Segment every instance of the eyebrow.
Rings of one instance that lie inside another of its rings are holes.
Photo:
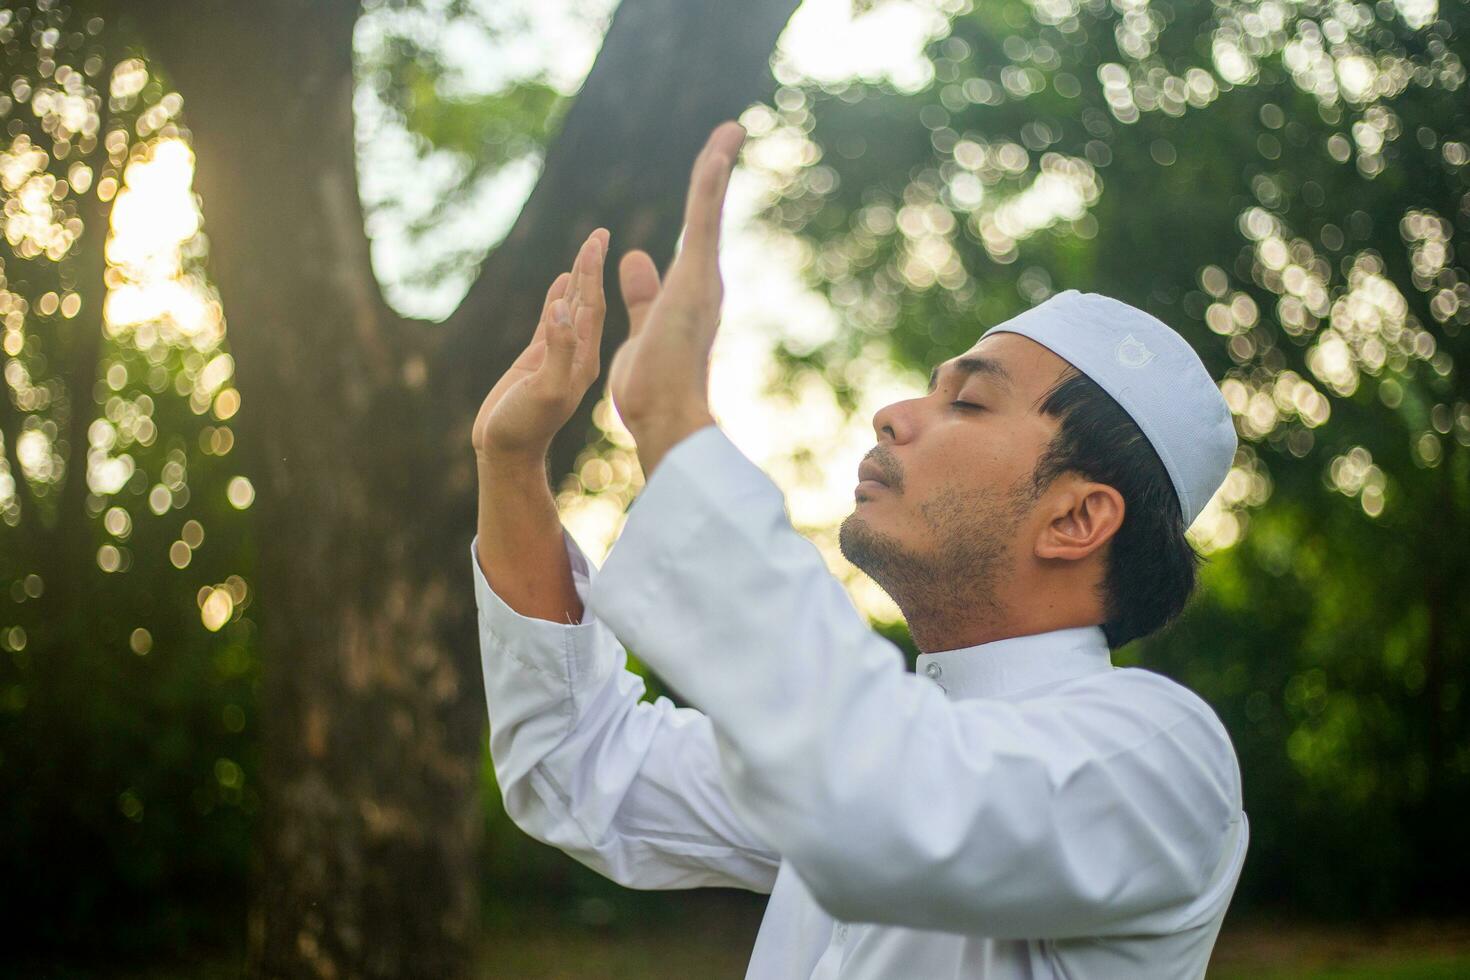
[[[976,374],[985,374],[1007,389],[1013,388],[1013,380],[1000,362],[980,355],[968,355],[947,363],[955,371],[966,377]],[[932,393],[936,388],[941,367],[946,365],[938,365],[931,371],[928,392]]]

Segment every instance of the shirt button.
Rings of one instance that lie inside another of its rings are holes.
[[[925,666],[925,672],[928,677],[935,680],[941,677],[943,672],[941,666],[937,663],[931,662]]]

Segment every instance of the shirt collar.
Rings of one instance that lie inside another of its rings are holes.
[[[916,662],[916,673],[937,683],[951,700],[1005,695],[1053,682],[1112,669],[1109,649],[1102,627],[1094,625],[1059,629],[1042,633],[1005,638],[968,647],[918,655]]]

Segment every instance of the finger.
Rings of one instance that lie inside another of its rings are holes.
[[[571,370],[584,383],[591,383],[601,370],[600,355],[603,348],[603,324],[607,319],[607,295],[603,287],[603,280],[607,275],[607,247],[614,235],[604,227],[592,230],[591,240],[594,245],[591,261],[585,271],[588,281],[581,293],[583,302],[572,312],[572,327],[576,334],[576,357]]]
[[[589,236],[582,244],[573,260],[569,273],[571,280],[567,297],[569,305],[569,314],[574,314],[578,304],[582,282],[581,268],[592,245],[592,240]]]
[[[600,374],[600,362],[599,358],[603,316],[597,314],[590,308],[584,307],[573,325],[577,340],[572,362],[572,378],[585,387]]]
[[[606,259],[608,254],[611,234],[606,228],[598,228],[591,234],[599,246],[593,274],[593,287],[587,294],[589,298],[588,311],[585,322],[581,322],[574,316],[573,322],[579,341],[579,371],[582,367],[580,361],[590,360],[595,377],[599,363],[599,357],[607,307],[604,283],[606,274]]]
[[[577,287],[577,301],[572,307],[573,324],[579,322],[580,310],[585,307],[591,309],[595,318],[600,320],[605,313],[605,298],[603,294],[604,263],[607,241],[611,237],[606,229],[598,228],[589,237],[578,257],[576,273]]]
[[[641,331],[649,311],[661,288],[658,270],[652,258],[646,251],[632,250],[625,254],[619,264],[620,288],[629,319],[629,337],[635,336]]]
[[[606,229],[598,227],[580,245],[570,270],[573,278],[571,301],[574,314],[576,303],[585,296],[586,281],[585,274],[589,260],[595,261],[596,255],[599,250],[605,255],[610,234]]]
[[[553,304],[546,337],[546,356],[537,377],[554,390],[560,391],[570,384],[577,345],[577,338],[573,328],[570,307],[563,297]]]
[[[528,348],[533,345],[539,340],[544,340],[547,323],[551,316],[552,307],[554,302],[566,295],[571,278],[569,273],[563,272],[552,282],[545,297],[542,310]]]
[[[610,242],[611,233],[607,228],[599,227],[592,232],[592,237],[597,238],[601,246],[601,250],[604,257],[608,253]]]
[[[684,239],[680,256],[688,255],[690,264],[706,268],[716,264],[722,211],[731,171],[745,136],[745,129],[731,120],[715,128],[693,168],[686,203]]]

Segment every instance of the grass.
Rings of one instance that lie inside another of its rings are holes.
[[[716,948],[702,937],[688,937],[682,941],[665,937],[656,942],[582,935],[553,936],[500,937],[487,947],[478,976],[484,980],[670,980],[691,977],[738,980],[744,976],[749,949]],[[1462,980],[1470,976],[1470,955],[1437,955],[1406,951],[1367,962],[1336,967],[1211,968],[1209,980]],[[226,962],[149,969],[137,972],[111,973],[63,970],[53,973],[26,973],[30,977],[85,978],[108,976],[117,980],[234,980],[240,976],[239,964]]]
[[[736,893],[705,894],[673,906],[668,904],[612,915],[606,903],[586,902],[567,908],[524,909],[492,918],[487,924],[476,980],[670,980],[688,978],[741,980],[760,921],[762,905]],[[1226,923],[1210,967],[1209,980],[1459,980],[1470,977],[1470,922],[1404,923],[1382,927],[1325,927],[1264,921]],[[241,976],[238,959],[217,957],[190,962],[105,970],[73,964],[0,964],[0,977],[21,976],[43,980],[81,980],[104,976],[116,980],[228,980]]]
[[[762,908],[735,895],[729,900],[699,901],[675,922],[664,919],[656,923],[614,922],[593,928],[571,917],[557,921],[522,917],[492,925],[487,934],[481,977],[485,980],[659,980],[697,976],[714,980],[743,978]],[[1397,924],[1385,927],[1327,927],[1265,921],[1229,923],[1221,936],[1208,975],[1211,980],[1462,980],[1470,977],[1470,922]]]
[[[1309,967],[1257,970],[1212,970],[1209,975],[1212,980],[1326,980],[1462,980],[1470,975],[1470,956],[1430,957],[1421,959],[1416,954],[1408,953],[1409,959],[1385,960],[1338,968],[1317,968]]]
[[[1408,922],[1382,926],[1326,927],[1263,921],[1228,924],[1218,943],[1209,974],[1210,980],[1424,980],[1459,980],[1470,976],[1470,922]]]

